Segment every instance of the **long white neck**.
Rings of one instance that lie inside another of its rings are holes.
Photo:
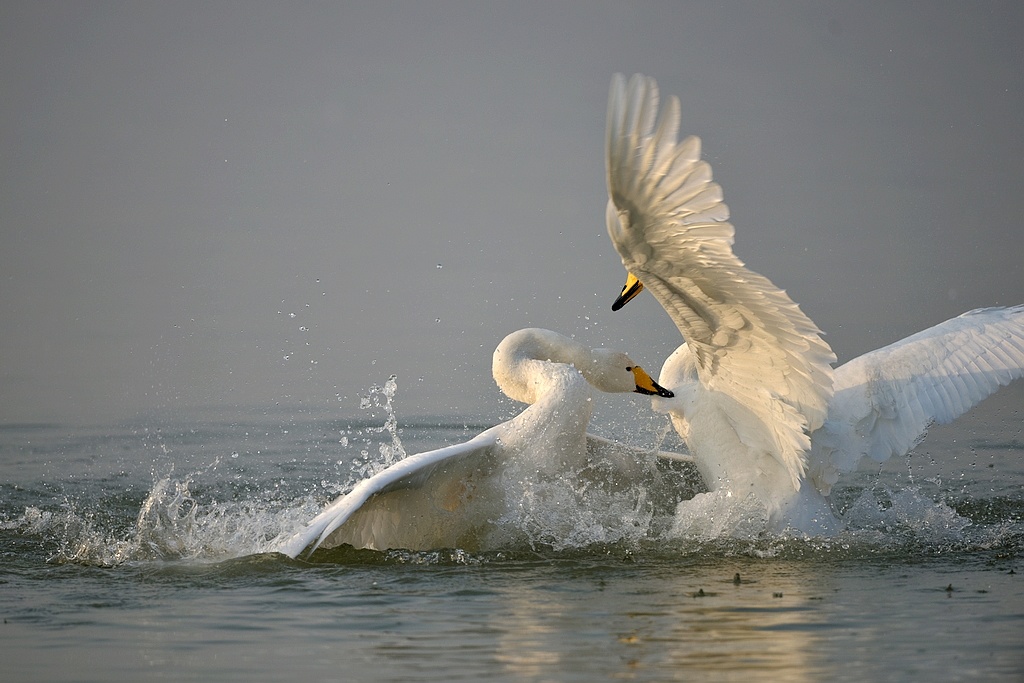
[[[575,341],[551,331],[537,328],[528,328],[509,334],[497,347],[493,356],[492,370],[494,378],[500,389],[512,399],[529,404],[537,403],[545,395],[564,387],[567,375],[581,376],[589,382],[593,381],[590,370],[595,364],[594,352]]]
[[[523,438],[530,442],[547,444],[548,460],[555,462],[577,461],[585,456],[586,441],[585,434],[593,409],[593,390],[620,393],[646,389],[650,379],[623,353],[606,349],[590,349],[564,336],[547,330],[532,328],[513,332],[503,340],[494,352],[492,368],[495,380],[504,393],[515,400],[531,404],[524,412],[501,426],[512,439]],[[550,452],[561,454],[557,459],[550,458]]]
[[[569,463],[579,463],[585,456],[585,434],[593,410],[592,387],[578,367],[586,366],[589,350],[567,338],[547,330],[525,329],[511,334],[502,341],[494,352],[493,369],[494,378],[501,390],[512,399],[531,404],[528,408],[515,418],[501,426],[508,434],[508,441],[525,440],[520,457],[537,456],[529,460],[537,471],[560,471]]]

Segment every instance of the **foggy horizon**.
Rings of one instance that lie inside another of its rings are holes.
[[[11,2],[0,6],[3,166],[0,266],[0,423],[103,423],[154,414],[216,409],[230,414],[258,406],[358,414],[359,397],[396,374],[400,416],[493,416],[509,407],[490,377],[491,353],[503,336],[522,327],[548,327],[589,345],[622,349],[655,376],[682,338],[649,293],[611,313],[625,273],[605,230],[604,134],[607,92],[613,73],[644,73],[681,101],[681,133],[698,135],[736,226],[735,252],[748,266],[784,288],[825,333],[841,362],[974,308],[1024,303],[1023,214],[1024,10],[1017,4],[678,3],[431,4],[119,3]]]

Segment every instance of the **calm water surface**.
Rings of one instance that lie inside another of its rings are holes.
[[[594,528],[592,541],[559,548],[540,541],[494,553],[327,550],[297,561],[267,552],[276,537],[296,529],[325,502],[384,460],[465,439],[480,426],[433,422],[388,429],[385,416],[361,421],[286,417],[168,422],[157,420],[92,429],[40,425],[0,427],[0,648],[6,681],[266,680],[355,681],[833,680],[926,681],[1024,680],[1024,445],[1021,390],[1011,390],[950,427],[936,428],[910,458],[859,474],[834,495],[853,529],[833,541],[754,537],[738,539],[668,538],[663,532],[672,507],[653,508],[648,529],[639,536]]]

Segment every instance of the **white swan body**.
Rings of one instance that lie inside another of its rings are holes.
[[[684,437],[697,468],[710,490],[727,492],[736,502],[752,494],[765,510],[767,528],[777,532],[787,529],[811,535],[829,535],[841,529],[827,498],[840,476],[855,470],[865,458],[879,463],[911,451],[933,423],[949,423],[1004,385],[1024,375],[1024,306],[975,310],[852,360],[835,370],[835,393],[829,402],[825,422],[809,435],[810,445],[805,455],[806,473],[798,488],[792,485],[789,471],[770,455],[770,443],[763,438],[757,420],[745,407],[703,385],[695,372],[693,355],[684,343],[666,361],[658,382],[676,392],[675,399],[654,399],[654,408],[669,414],[677,431]]]
[[[506,480],[524,477],[556,478],[567,473],[577,473],[595,458],[611,464],[629,480],[637,467],[637,450],[586,434],[592,411],[593,388],[606,392],[632,392],[671,396],[624,354],[604,349],[590,349],[557,333],[536,328],[520,330],[507,336],[494,351],[492,371],[499,388],[511,398],[531,404],[515,418],[486,430],[467,442],[408,457],[356,485],[350,492],[336,499],[299,532],[279,545],[276,550],[293,558],[308,547],[331,547],[347,543],[359,548],[421,550],[443,548],[475,549],[501,543],[494,522],[507,512]]]
[[[671,399],[654,399],[655,409],[667,411],[711,491],[680,507],[720,513],[729,506],[752,499],[763,509],[768,529],[828,535],[840,527],[826,499],[835,481],[867,456],[878,462],[910,450],[933,422],[949,422],[1005,384],[1024,375],[1024,307],[973,311],[831,370],[835,357],[816,326],[781,289],[748,268],[732,253],[733,229],[720,187],[712,181],[710,165],[700,159],[700,141],[692,136],[678,142],[679,102],[673,97],[659,117],[657,84],[638,74],[627,83],[621,75],[613,80],[609,102],[607,138],[608,232],[630,276],[613,308],[617,310],[643,288],[651,290],[687,340],[665,362],[659,381],[677,395]]]

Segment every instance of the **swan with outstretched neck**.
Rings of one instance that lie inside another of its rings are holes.
[[[826,498],[841,475],[854,470],[865,457],[879,463],[913,449],[931,424],[949,422],[1024,373],[1024,306],[974,310],[832,369],[836,357],[818,329],[782,289],[744,265],[732,252],[734,232],[720,186],[712,181],[711,165],[701,159],[699,138],[678,139],[679,101],[674,96],[660,113],[656,81],[638,74],[628,81],[619,74],[613,80],[609,100],[606,143],[609,199],[606,213],[608,233],[628,272],[626,284],[612,308],[618,310],[645,288],[653,293],[686,339],[666,361],[658,381],[676,396],[654,399],[654,408],[668,413],[710,491],[680,504],[680,511],[727,515],[730,506],[753,503],[764,515],[768,530],[828,535],[842,527]],[[676,519],[697,519],[693,513]]]
[[[530,405],[515,418],[486,430],[467,442],[410,456],[359,483],[348,493],[336,499],[302,529],[275,549],[294,558],[306,549],[350,544],[358,548],[424,550],[442,548],[484,549],[500,543],[493,522],[501,517],[510,503],[502,483],[505,475],[555,478],[573,475],[597,456],[621,470],[628,482],[637,466],[637,450],[586,434],[592,412],[594,390],[611,393],[632,392],[669,398],[673,396],[623,353],[607,349],[590,349],[573,340],[549,330],[529,328],[507,335],[493,353],[492,372],[497,385],[508,397]]]

